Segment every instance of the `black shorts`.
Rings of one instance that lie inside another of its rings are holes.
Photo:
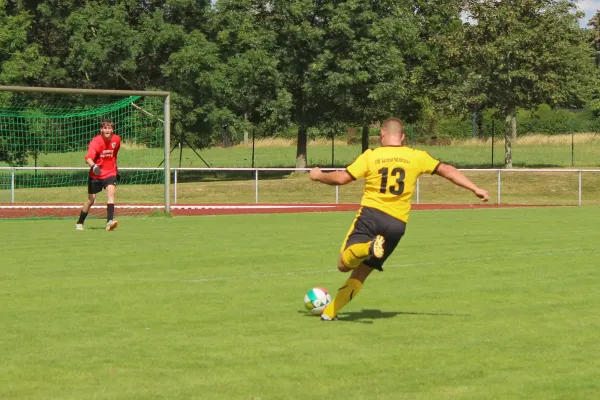
[[[358,214],[345,239],[342,250],[356,243],[364,243],[373,240],[376,235],[381,235],[385,237],[384,252],[384,257],[379,259],[374,257],[369,257],[363,262],[368,266],[379,271],[383,271],[382,265],[394,250],[405,232],[406,227],[406,223],[374,208],[366,207],[361,207]]]
[[[117,176],[110,176],[104,179],[94,179],[88,176],[88,194],[96,194],[100,192],[104,189],[109,185],[117,185]]]

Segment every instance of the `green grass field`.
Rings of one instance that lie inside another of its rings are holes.
[[[448,211],[413,211],[406,236],[381,273],[372,274],[360,294],[341,313],[339,322],[325,323],[305,312],[302,298],[307,289],[321,285],[334,292],[347,276],[335,271],[337,252],[354,213],[333,213],[122,219],[118,231],[105,233],[102,220],[90,220],[84,233],[74,231],[74,220],[0,221],[3,254],[0,269],[0,399],[233,399],[256,400],[321,398],[326,399],[594,399],[600,391],[599,341],[600,279],[598,272],[598,207],[555,207],[543,208]]]

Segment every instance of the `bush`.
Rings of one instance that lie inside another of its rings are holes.
[[[549,106],[545,104],[539,106],[534,112],[524,111],[519,111],[517,115],[517,124],[518,134],[536,133],[547,134],[563,134],[571,131],[570,124],[572,117],[570,112],[566,110],[554,110]]]
[[[548,105],[544,104],[539,106],[534,112],[522,111],[519,112],[517,118],[517,125],[518,133],[523,135],[531,133],[552,134],[565,134],[573,132],[595,132],[600,131],[600,119],[594,116],[593,106],[579,111],[575,111],[564,109],[553,109]]]
[[[554,109],[545,104],[537,107],[534,111],[520,110],[517,114],[517,135],[538,134],[566,134],[572,132],[600,132],[600,100],[596,100],[583,110]],[[452,140],[473,138],[473,121],[471,116],[451,116],[435,115],[415,123],[405,125],[405,132],[408,145],[421,144],[436,144],[440,145],[449,144]],[[264,124],[253,125],[246,121],[233,121],[230,125],[227,132],[234,144],[243,141],[243,133],[246,129],[251,134],[253,129],[257,138],[276,138],[297,139],[298,126],[291,123],[279,126],[275,129]],[[361,144],[362,126],[354,126],[356,133],[355,137],[348,138],[348,131],[349,125],[339,122],[331,124],[322,124],[309,128],[307,134],[309,140],[335,137],[341,139],[347,139],[349,144]],[[477,115],[477,128],[476,137],[483,139],[489,138],[494,134],[498,139],[504,136],[504,119],[494,110],[487,110]],[[215,131],[211,139],[213,144],[223,142],[223,132],[220,125],[214,123]],[[372,126],[369,130],[370,144],[378,143],[380,127]],[[223,122],[228,115],[215,115],[217,122]]]

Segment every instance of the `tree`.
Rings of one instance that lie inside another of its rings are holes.
[[[411,11],[400,1],[365,2],[358,0],[351,0],[327,5],[328,24],[324,27],[323,47],[311,65],[308,73],[309,81],[319,83],[308,87],[312,96],[324,104],[321,109],[328,110],[331,115],[325,120],[336,120],[363,126],[363,152],[368,146],[369,125],[374,121],[383,119],[391,115],[397,115],[403,111],[415,109],[409,81],[411,73],[404,56],[414,51],[418,42],[418,29]]]
[[[210,37],[218,46],[221,60],[222,76],[227,78],[219,81],[221,85],[218,90],[220,108],[214,111],[209,117],[214,125],[228,124],[231,134],[243,133],[246,138],[249,130],[261,130],[273,134],[278,127],[283,128],[289,120],[289,110],[291,106],[288,93],[283,86],[282,78],[278,68],[278,62],[275,55],[277,33],[267,28],[263,22],[265,16],[261,9],[261,3],[250,0],[222,0],[215,3],[217,11],[210,22]]]
[[[595,117],[600,117],[600,9],[589,22],[587,26],[590,26],[590,39],[595,56],[596,64],[596,71],[595,75],[598,83],[595,87],[596,88],[593,94],[593,99],[590,105],[591,109]]]
[[[42,55],[40,46],[29,39],[34,21],[32,14],[25,9],[16,6],[12,7],[6,0],[0,0],[0,84],[9,84],[34,85],[42,81],[44,75],[48,70],[50,59]]]
[[[65,61],[65,65],[70,74],[76,81],[78,86],[85,87],[99,87],[126,89],[132,87],[127,77],[134,73],[136,69],[136,31],[127,21],[127,11],[123,5],[113,6],[99,2],[97,3],[88,3],[83,7],[72,12],[67,19],[67,30],[70,34],[69,42],[69,52]]]
[[[512,167],[511,143],[516,137],[516,112],[518,108],[532,109],[542,103],[575,107],[582,105],[590,95],[593,63],[593,54],[577,21],[581,14],[577,12],[575,2],[568,0],[467,0],[466,11],[470,19],[453,38],[455,60],[465,67],[465,77],[459,99],[464,105],[479,104],[498,110],[505,120],[505,167]]]
[[[425,49],[417,54],[418,58],[409,59],[409,65],[418,65],[417,75],[418,90],[415,94],[415,101],[420,107],[420,114],[416,116],[423,129],[421,133],[436,135],[436,126],[441,116],[450,114],[455,116],[456,110],[454,101],[455,95],[455,89],[462,81],[461,66],[454,63],[451,56],[451,49],[447,45],[447,39],[452,36],[462,28],[461,15],[463,0],[414,0],[412,4],[412,10],[419,22],[419,39]]]
[[[209,41],[203,33],[197,30],[186,35],[183,47],[170,56],[168,62],[161,67],[166,80],[166,85],[169,89],[174,91],[173,100],[174,107],[173,116],[175,122],[175,132],[179,134],[189,132],[197,132],[195,144],[202,147],[210,145],[211,141],[210,134],[213,128],[208,120],[209,115],[220,106],[217,102],[218,96],[218,88],[224,85],[219,82],[225,79],[223,75],[217,45]],[[208,133],[203,136],[199,133]]]
[[[277,68],[280,74],[291,105],[290,114],[291,121],[298,126],[298,134],[296,158],[296,168],[303,168],[307,167],[307,149],[308,129],[323,120],[323,116],[328,115],[327,109],[323,109],[323,102],[315,96],[312,87],[321,83],[317,81],[311,81],[309,70],[323,48],[323,40],[329,17],[327,14],[328,8],[340,1],[329,2],[310,0],[280,0],[266,1],[255,1],[257,10],[264,16],[260,21],[268,30],[276,33],[274,54],[278,61]],[[281,100],[285,101],[286,94],[282,93]]]
[[[35,85],[40,83],[49,68],[50,60],[41,54],[39,44],[29,42],[29,36],[32,28],[33,18],[30,12],[4,0],[0,0],[0,84],[19,85]],[[14,127],[9,126],[0,121],[0,161],[4,161],[12,165],[25,165],[29,151],[27,144],[26,132],[14,132]],[[14,95],[3,92],[0,96],[0,105],[8,107],[16,100]]]
[[[325,30],[324,48],[310,68],[311,81],[323,83],[313,86],[317,97],[330,100],[332,112],[337,114],[338,120],[363,126],[362,145],[364,151],[368,146],[369,123],[392,116],[397,116],[408,122],[414,122],[423,116],[424,109],[434,108],[445,95],[444,88],[452,76],[451,68],[444,69],[445,51],[437,39],[460,27],[460,9],[455,2],[446,0],[406,2],[401,0],[386,0],[375,2],[366,2],[358,0],[347,0],[330,6],[330,18]]]
[[[595,51],[596,57],[596,66],[600,69],[600,9],[592,18],[587,24],[592,28],[594,32],[593,45]]]

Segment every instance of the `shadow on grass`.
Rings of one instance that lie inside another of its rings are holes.
[[[376,309],[364,309],[360,311],[346,312],[342,312],[338,315],[339,319],[339,322],[348,322],[371,323],[375,320],[392,318],[401,315],[429,316],[440,317],[463,317],[470,316],[470,314],[462,313],[446,313],[442,312],[438,313],[416,312],[404,311],[384,311]],[[303,312],[299,311],[299,313],[315,318],[316,316]]]
[[[341,322],[345,321],[367,323],[373,323],[373,320],[392,318],[401,315],[432,316],[468,316],[471,314],[457,313],[432,313],[420,312],[398,311],[384,311],[376,309],[362,309],[364,310],[353,312],[341,312],[338,317]]]

